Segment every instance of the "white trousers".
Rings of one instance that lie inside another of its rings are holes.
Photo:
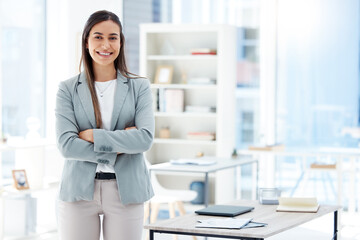
[[[143,229],[143,222],[144,208],[143,204],[135,204],[123,205],[119,197],[116,180],[95,180],[94,201],[84,201],[70,202],[58,201],[58,228],[60,240],[99,240],[100,235],[101,223],[103,229],[103,240],[141,240]],[[100,219],[100,215],[103,215],[103,219],[102,224]]]

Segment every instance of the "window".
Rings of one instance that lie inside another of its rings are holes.
[[[360,41],[359,28],[359,1],[353,1],[346,2],[339,0],[330,2],[323,0],[312,1],[311,4],[303,1],[284,1],[279,1],[278,10],[278,29],[277,106],[277,141],[282,142],[291,147],[357,147],[358,140],[352,137],[349,129],[358,127],[359,112],[359,45]]]
[[[37,134],[44,137],[45,127],[45,21],[45,0],[0,0],[1,53],[1,70],[0,74],[1,88],[0,92],[1,102],[1,115],[2,130],[5,135],[25,137],[31,129],[31,134]],[[11,172],[14,162],[14,153],[9,151],[1,153],[3,178],[11,178]]]
[[[127,62],[128,68],[132,73],[139,74],[139,23],[162,22],[168,22],[170,11],[169,9],[171,5],[171,0],[141,0],[135,1],[127,0],[123,0],[123,18],[124,32],[126,43],[126,48]]]
[[[1,0],[1,48],[2,52],[1,57],[1,75],[2,129],[4,133],[13,136],[25,136],[28,131],[27,122],[28,119],[28,125],[32,118],[33,123],[38,120],[40,126],[39,133],[44,136],[44,132],[45,86],[45,0],[20,0],[16,1],[10,0]]]

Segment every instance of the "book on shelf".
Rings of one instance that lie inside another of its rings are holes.
[[[217,54],[217,50],[212,48],[194,48],[190,50],[190,53],[193,55],[215,55]]]
[[[207,132],[188,132],[187,135],[187,139],[192,140],[206,140],[210,141],[215,140],[215,133]]]
[[[253,145],[248,147],[249,150],[260,151],[283,151],[285,149],[285,145],[283,144],[274,144],[272,145]]]
[[[194,112],[205,113],[216,112],[216,107],[206,106],[189,105],[188,105],[186,106],[185,107],[185,112]]]
[[[159,111],[162,112],[183,112],[184,110],[184,90],[182,89],[159,89],[159,95],[158,99],[159,105]]]
[[[319,205],[316,198],[308,197],[279,197],[279,206],[278,206],[276,211],[281,212],[304,212],[315,213],[319,210]]]
[[[201,77],[192,77],[187,80],[187,84],[205,85],[214,85],[216,84],[216,80],[215,78]]]
[[[182,89],[166,89],[165,92],[165,111],[168,112],[183,112],[184,110],[184,90]]]

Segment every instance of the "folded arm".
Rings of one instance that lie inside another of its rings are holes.
[[[79,138],[79,128],[76,121],[74,112],[73,105],[70,93],[66,86],[64,82],[59,84],[59,89],[57,94],[56,103],[55,116],[56,114],[56,132],[57,144],[60,151],[65,158],[71,160],[89,161],[89,162],[109,164],[113,165],[115,162],[118,153],[108,152],[104,152],[94,151],[94,144]]]
[[[154,136],[154,116],[152,106],[152,96],[149,81],[145,78],[139,88],[135,110],[135,117],[134,122],[136,128],[121,130],[109,131],[102,129],[93,129],[94,151],[99,152],[106,152],[125,153],[132,154],[145,152],[151,147]]]

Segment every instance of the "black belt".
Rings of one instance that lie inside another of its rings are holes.
[[[116,179],[116,177],[115,173],[100,172],[96,172],[95,179],[103,180]]]

